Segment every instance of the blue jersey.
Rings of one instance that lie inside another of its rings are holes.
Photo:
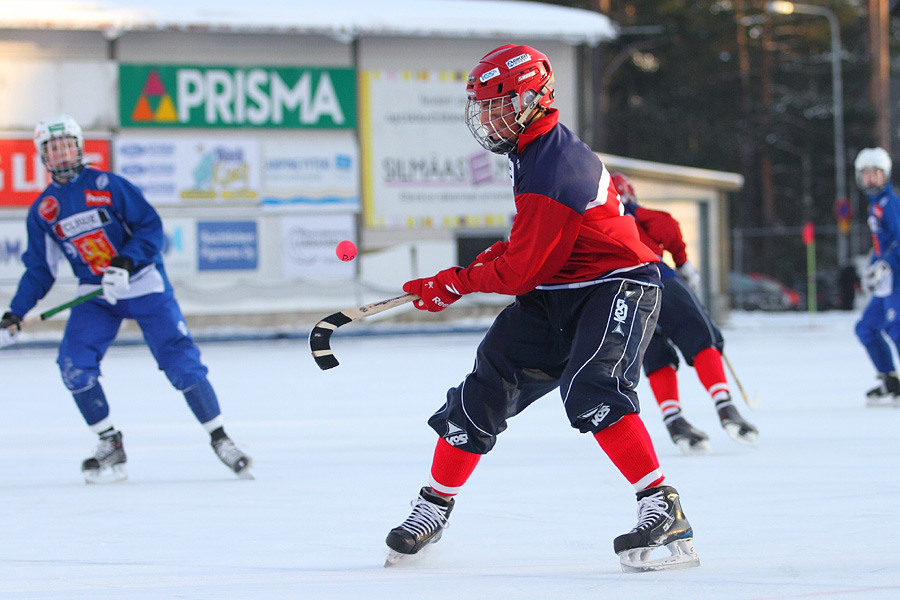
[[[79,175],[64,184],[52,182],[31,206],[26,220],[28,247],[22,258],[26,268],[10,306],[12,312],[24,316],[49,291],[56,279],[59,260],[65,256],[80,284],[79,294],[99,286],[103,273],[114,256],[120,255],[131,259],[134,267],[131,278],[132,288],[123,298],[131,298],[171,289],[164,272],[161,253],[164,237],[161,220],[138,188],[118,175],[86,167]]]
[[[900,237],[900,199],[894,192],[891,184],[887,184],[878,195],[869,197],[868,223],[873,237],[873,254],[872,261],[880,259],[886,260],[895,274],[900,274],[900,252],[896,252]]]

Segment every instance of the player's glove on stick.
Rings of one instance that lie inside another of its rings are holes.
[[[690,260],[686,260],[681,266],[677,267],[677,272],[685,281],[695,294],[699,294],[701,285],[701,277],[699,272],[696,267],[692,264]]]
[[[10,312],[5,312],[0,320],[0,348],[8,346],[16,343],[21,327],[22,318],[19,316]]]
[[[453,267],[442,271],[431,277],[408,281],[403,286],[404,291],[418,296],[420,300],[416,300],[412,303],[417,309],[432,312],[440,312],[470,291],[464,288],[458,276],[459,267]]]
[[[115,305],[121,296],[130,289],[129,277],[133,266],[131,259],[123,256],[116,256],[111,259],[110,264],[105,271],[101,280],[101,284],[104,298],[110,305]]]

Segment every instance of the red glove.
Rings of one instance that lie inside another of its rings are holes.
[[[482,265],[497,259],[505,253],[507,248],[507,242],[503,241],[498,241],[488,248],[477,255],[477,256],[470,266]]]
[[[420,310],[426,310],[430,312],[439,312],[446,308],[459,299],[464,294],[469,292],[463,288],[457,273],[460,267],[453,267],[442,271],[431,277],[408,281],[403,286],[404,292],[416,294],[420,299],[413,302],[414,306]]]

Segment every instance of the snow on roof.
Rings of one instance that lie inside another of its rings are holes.
[[[574,44],[596,45],[616,37],[618,33],[609,18],[596,12],[547,4],[509,0],[62,0],[0,0],[0,28],[23,29],[101,30],[116,33],[132,30],[183,30],[315,34],[326,35],[347,42],[362,36],[507,38],[511,35],[534,39],[552,39]]]

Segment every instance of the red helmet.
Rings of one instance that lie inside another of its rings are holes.
[[[518,136],[524,129],[536,108],[549,108],[554,99],[552,67],[544,54],[529,46],[509,44],[496,49],[484,56],[468,75],[467,82],[468,103],[466,110],[466,122],[473,135],[483,147],[496,153],[505,154],[515,149]]]
[[[615,173],[610,176],[618,192],[623,203],[636,202],[636,197],[633,185],[626,176],[620,173]]]

